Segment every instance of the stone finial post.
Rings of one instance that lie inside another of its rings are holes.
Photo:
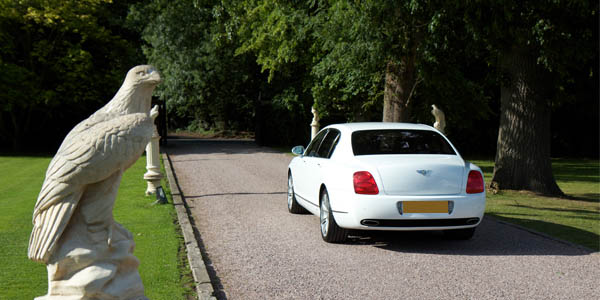
[[[318,113],[314,107],[312,107],[311,110],[313,117],[311,124],[310,123],[311,129],[311,140],[316,136],[320,128],[319,129],[320,125],[319,121],[320,119]]]
[[[160,137],[157,130],[156,126],[154,124],[153,134],[150,143],[147,144],[146,149],[147,171],[144,175],[144,178],[147,182],[147,186],[146,195],[151,195],[156,194],[157,188],[161,187],[160,181],[163,177],[160,170],[159,147],[159,141]]]
[[[446,126],[445,115],[443,111],[438,108],[434,103],[431,108],[433,108],[431,112],[435,118],[435,122],[432,126],[441,132],[444,133],[445,127]]]

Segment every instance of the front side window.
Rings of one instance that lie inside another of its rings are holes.
[[[436,132],[427,130],[404,130],[395,129],[391,130],[366,130],[353,132],[352,137],[352,147],[355,156],[360,155],[400,154],[443,154],[456,155],[456,153],[445,139],[441,135]]]

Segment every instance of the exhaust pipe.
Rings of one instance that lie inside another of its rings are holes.
[[[361,221],[361,225],[368,226],[379,226],[379,221],[375,220],[370,220],[366,219]]]
[[[479,218],[470,218],[472,219],[468,219],[466,222],[467,225],[474,225],[478,223],[479,222]]]

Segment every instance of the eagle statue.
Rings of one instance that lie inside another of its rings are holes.
[[[111,101],[77,125],[68,133],[48,167],[46,176],[33,211],[33,227],[29,241],[28,258],[47,264],[49,284],[48,295],[36,299],[65,299],[60,297],[79,299],[145,299],[137,268],[139,261],[133,255],[134,244],[131,233],[114,220],[112,211],[123,172],[138,160],[151,138],[154,128],[154,119],[158,113],[156,106],[151,110],[151,95],[161,80],[159,72],[149,65],[141,65],[129,70],[122,85]]]
[[[432,126],[441,132],[444,133],[446,124],[445,116],[444,112],[440,109],[434,104],[433,103],[431,112],[435,118],[435,122]]]

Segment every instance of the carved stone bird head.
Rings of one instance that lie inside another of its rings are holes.
[[[105,105],[102,109],[97,112],[102,113],[118,113],[122,114],[139,113],[146,113],[150,111],[151,101],[150,101],[152,93],[156,86],[162,81],[159,73],[152,65],[140,65],[129,70],[121,87],[110,102]]]
[[[157,70],[153,66],[149,65],[142,65],[131,68],[128,72],[124,81],[124,83],[128,83],[134,86],[146,85],[147,86],[155,86],[161,82],[161,78]]]

